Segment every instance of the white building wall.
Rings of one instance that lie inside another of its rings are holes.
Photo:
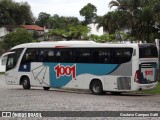
[[[0,41],[2,41],[5,35],[9,34],[9,30],[8,32],[7,29],[5,27],[1,27],[0,30]]]
[[[91,23],[93,24],[90,24],[87,26],[91,28],[91,32],[90,30],[89,35],[93,34],[96,35],[100,36],[104,34],[103,31],[103,27],[99,27],[101,28],[97,29],[98,24],[97,24]]]
[[[5,72],[5,65],[2,65],[2,61],[0,56],[0,72]]]
[[[0,37],[2,37],[9,33],[6,29],[5,27],[1,27],[0,30]]]

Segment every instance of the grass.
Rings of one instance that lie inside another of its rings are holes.
[[[160,82],[158,82],[158,84],[156,88],[152,90],[141,91],[135,92],[137,93],[150,94],[160,94]]]

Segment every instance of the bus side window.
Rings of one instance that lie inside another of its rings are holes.
[[[114,64],[120,64],[128,62],[131,60],[132,56],[133,49],[131,48],[116,48],[118,49],[114,49],[114,57],[113,55],[114,60]]]
[[[68,62],[73,62],[72,57],[72,51],[70,50],[61,50],[61,55],[60,60],[61,62],[65,62],[70,63]]]
[[[93,54],[93,63],[99,63],[99,51],[94,51]]]
[[[79,60],[80,56],[79,58],[80,54],[80,51],[78,51],[74,50],[73,58],[75,63],[79,63]]]
[[[91,59],[92,55],[91,54],[90,49],[86,48],[80,49],[82,48],[77,48],[79,49],[75,49],[73,53],[73,62],[78,63],[91,63]]]
[[[35,51],[32,51],[31,53],[30,51],[27,57],[27,62],[36,62],[36,58],[37,56]]]
[[[60,62],[61,52],[57,49],[58,50],[54,50],[55,54],[54,58],[54,62]]]
[[[83,49],[80,51],[80,55],[79,62],[82,63],[90,63],[91,59],[91,54],[89,49]]]
[[[24,55],[23,56],[21,63],[24,64],[22,63],[36,62],[38,61],[38,49],[27,49]]]
[[[98,63],[107,64],[111,63],[110,62],[111,54],[110,53],[110,49],[100,49],[99,52],[99,56],[98,54],[99,59]]]
[[[53,62],[54,60],[54,53],[53,49],[47,48],[41,48],[39,51],[39,62]]]
[[[44,59],[41,61],[45,62],[49,62],[49,60],[48,51],[45,51],[42,57]]]

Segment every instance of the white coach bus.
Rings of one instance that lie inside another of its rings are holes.
[[[158,55],[156,45],[150,44],[114,44],[98,43],[91,41],[59,41],[57,42],[49,42],[31,43],[23,44],[13,47],[10,52],[4,54],[3,56],[8,55],[6,66],[6,71],[5,75],[7,84],[15,84],[23,85],[23,89],[30,89],[31,86],[36,87],[36,86],[45,88],[43,89],[48,91],[50,87],[55,88],[83,89],[88,89],[94,94],[101,94],[105,92],[105,91],[110,92],[113,94],[118,94],[123,92],[127,92],[141,90],[154,89],[158,82]]]

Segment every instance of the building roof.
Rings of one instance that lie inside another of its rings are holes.
[[[44,28],[41,27],[36,25],[22,25],[23,28],[27,30],[33,30],[40,31],[44,31]]]

